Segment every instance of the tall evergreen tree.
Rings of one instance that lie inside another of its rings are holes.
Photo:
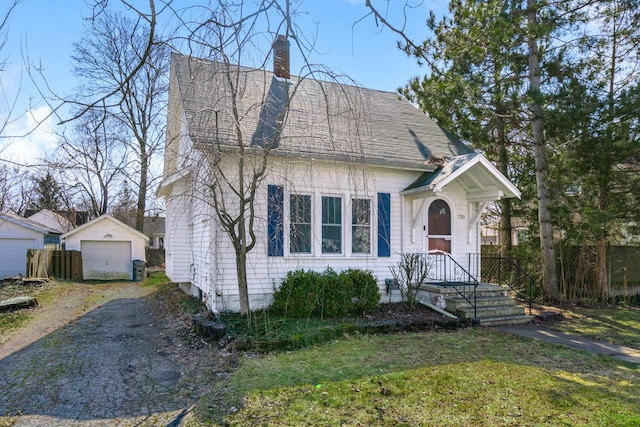
[[[572,241],[581,241],[596,247],[595,281],[590,288],[581,290],[581,295],[593,298],[608,298],[610,294],[609,273],[607,259],[608,245],[621,237],[619,230],[639,219],[638,208],[638,189],[640,185],[640,170],[637,165],[640,154],[640,138],[637,120],[640,103],[638,99],[640,84],[640,2],[636,0],[595,1],[589,8],[589,22],[585,24],[586,36],[581,40],[584,67],[580,77],[582,86],[581,95],[574,113],[574,121],[581,124],[568,141],[565,166],[575,178],[574,186],[576,190],[565,201],[568,211],[578,212],[567,225]]]
[[[449,15],[437,22],[433,13],[426,24],[435,36],[418,47],[407,43],[404,48],[407,53],[418,58],[428,55],[439,66],[424,78],[414,77],[404,91],[404,95],[413,100],[442,126],[454,132],[473,147],[481,150],[495,163],[503,174],[515,181],[522,181],[518,173],[522,168],[512,166],[522,152],[523,95],[525,82],[526,57],[522,43],[523,35],[521,29],[523,16],[517,3],[498,0],[479,2],[471,0],[456,0],[449,3]],[[500,202],[500,239],[502,254],[508,254],[512,248],[512,199],[505,199]]]
[[[34,186],[34,199],[30,204],[30,209],[40,210],[47,209],[55,212],[63,209],[65,205],[63,199],[63,189],[50,172],[46,172],[44,176],[36,178]]]

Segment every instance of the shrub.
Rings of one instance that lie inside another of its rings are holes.
[[[414,253],[404,253],[397,265],[389,267],[396,283],[397,284],[404,299],[411,308],[417,303],[417,293],[419,289],[424,283],[428,275],[430,266],[423,255]]]
[[[271,307],[274,312],[281,314],[287,317],[301,318],[310,317],[318,305],[321,298],[321,282],[319,273],[312,271],[306,271],[300,269],[287,273],[279,288],[274,290],[273,303]]]
[[[340,273],[346,275],[350,278],[352,285],[352,307],[351,312],[355,314],[361,314],[373,311],[378,305],[381,297],[376,280],[371,271],[368,271],[356,269],[350,269]]]
[[[323,298],[321,303],[319,316],[331,318],[347,315],[350,311],[351,307],[352,283],[343,273],[337,274],[332,268],[327,268],[322,275],[323,285]]]
[[[358,315],[373,310],[378,305],[380,294],[374,277],[371,272],[354,269],[347,270],[338,274],[332,268],[328,268],[322,273],[311,271],[297,270],[287,273],[279,288],[274,290],[273,303],[271,307],[272,311],[287,317],[306,318],[313,316],[332,318],[352,314]]]

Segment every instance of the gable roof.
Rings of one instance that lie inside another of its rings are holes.
[[[73,224],[66,218],[58,213],[47,209],[43,209],[38,211],[33,214],[28,216],[28,219],[35,221],[54,229],[60,233],[60,234],[70,230],[73,228]]]
[[[270,154],[277,155],[329,159],[427,171],[436,169],[426,161],[433,156],[452,157],[472,152],[469,148],[439,126],[407,100],[401,99],[397,93],[367,89],[354,86],[293,76],[288,80],[279,79],[270,72],[204,60],[173,53],[172,58],[172,73],[177,85],[177,95],[183,108],[189,136],[194,143],[207,144],[219,142],[221,149],[234,147],[237,140],[231,106],[233,94],[238,104],[239,120],[246,147],[259,141],[279,136],[277,146]],[[235,95],[229,88],[228,76],[238,86]]]
[[[14,224],[42,234],[53,234],[60,235],[61,232],[38,222],[32,220],[15,214],[9,213],[0,213],[0,221],[6,221]]]
[[[459,183],[466,189],[468,201],[481,201],[515,197],[520,198],[521,192],[480,153],[465,154],[447,160],[433,172],[425,172],[401,193],[406,195],[427,190],[435,192],[442,191],[444,187],[454,181]]]
[[[161,235],[165,234],[165,217],[155,215],[151,216],[144,216],[143,227],[143,231],[147,236],[151,237],[155,235]],[[135,228],[137,217],[131,213],[128,218],[128,225],[133,228]]]
[[[119,226],[128,232],[136,235],[148,241],[148,236],[131,227],[111,216],[112,215],[104,214],[62,235],[61,238],[66,238],[89,227],[95,226],[94,224],[105,221],[109,221]]]

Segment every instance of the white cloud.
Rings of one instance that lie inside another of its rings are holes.
[[[43,106],[29,111],[8,125],[3,134],[10,137],[5,139],[0,140],[0,156],[5,159],[24,164],[33,164],[45,157],[54,150],[57,144],[58,138],[55,132],[56,127],[54,119],[51,115],[51,109],[47,106]]]

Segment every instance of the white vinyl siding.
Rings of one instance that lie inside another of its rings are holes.
[[[322,271],[330,266],[337,271],[352,268],[370,270],[378,280],[383,300],[390,298],[385,292],[384,280],[391,277],[389,267],[397,264],[403,252],[423,252],[422,219],[417,220],[416,229],[412,230],[413,200],[400,195],[401,191],[420,176],[420,172],[371,167],[327,161],[292,159],[281,160],[275,156],[270,159],[270,166],[256,197],[255,204],[256,219],[255,232],[258,239],[256,245],[247,255],[247,275],[251,310],[268,306],[274,287],[278,287],[288,271],[299,269]],[[216,227],[210,204],[189,202],[183,203],[175,191],[167,200],[167,221],[175,221],[176,229],[168,224],[166,248],[171,248],[172,258],[182,260],[181,269],[186,267],[187,279],[206,294],[209,307],[221,311],[238,310],[239,306],[235,252],[226,233]],[[451,207],[453,241],[452,257],[465,257],[468,252],[476,253],[477,238],[467,225],[469,216],[465,192],[459,185],[452,183],[442,192],[432,197],[444,198]],[[293,193],[311,196],[312,213],[311,254],[298,254],[290,252],[290,198]],[[284,188],[284,256],[268,257],[267,225],[268,185],[278,185]],[[342,253],[322,254],[322,197],[339,197],[342,201]],[[370,254],[354,252],[352,237],[353,220],[351,202],[354,198],[371,200]],[[390,257],[377,257],[377,193],[390,193]],[[211,231],[204,234],[210,242],[201,241],[203,229],[199,228],[204,216],[209,216]],[[206,275],[199,273],[206,263],[192,259],[209,259],[212,277],[206,282]],[[182,219],[171,218],[170,209],[181,211]],[[199,272],[189,275],[189,267]],[[189,221],[194,228],[187,230]],[[182,229],[189,236],[185,239]],[[228,203],[235,199],[227,198]],[[416,239],[412,244],[413,233]],[[170,235],[174,240],[168,241]]]
[[[15,277],[19,275],[26,276],[26,262],[27,250],[30,249],[36,248],[36,238],[0,238],[0,280],[6,277]]]

